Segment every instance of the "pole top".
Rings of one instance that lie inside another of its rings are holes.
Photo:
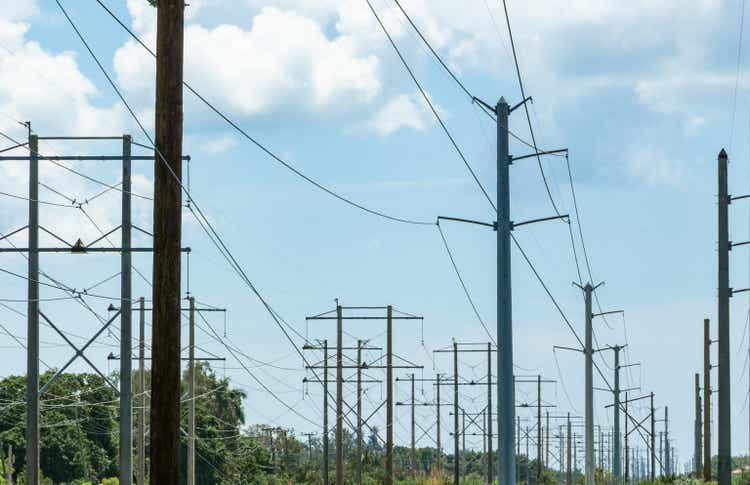
[[[724,148],[722,148],[718,156],[719,159],[727,159],[728,157],[728,156]]]

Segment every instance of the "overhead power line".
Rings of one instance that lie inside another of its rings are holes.
[[[433,221],[424,221],[393,216],[382,211],[370,208],[345,196],[338,193],[307,175],[282,158],[243,129],[197,91],[188,83],[183,80],[183,85],[205,105],[241,135],[274,160],[299,177],[333,197],[351,206],[376,216],[395,222],[416,225],[434,225]],[[140,45],[155,58],[155,52],[149,47],[128,27],[100,0],[95,1]]]
[[[390,34],[369,0],[365,0],[380,26],[400,60],[406,70],[413,81],[438,122],[454,148],[483,194],[495,212],[497,211],[495,204],[484,187],[479,180],[476,174],[461,150],[434,106],[421,85]]]

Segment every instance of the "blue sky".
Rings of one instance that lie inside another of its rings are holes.
[[[697,1],[689,10],[677,1],[594,2],[580,0],[508,2],[526,92],[535,98],[530,114],[541,148],[568,147],[584,237],[594,279],[607,281],[598,293],[604,309],[624,309],[626,315],[595,324],[599,343],[628,343],[626,361],[643,363],[624,382],[655,393],[658,406],[668,405],[680,461],[688,459],[692,447],[693,375],[701,367],[702,319],[715,316],[716,155],[722,146],[730,151],[730,192],[748,193],[748,95],[745,61],[737,67],[740,2]],[[440,214],[490,221],[492,211],[410,81],[364,1],[259,1],[193,0],[187,12],[186,79],[270,149],[313,178],[360,203],[400,217],[432,221]],[[240,136],[186,93],[185,149],[191,156],[191,192],[264,296],[299,333],[307,333],[304,317],[332,308],[336,297],[345,305],[391,305],[425,317],[424,328],[407,322],[396,330],[397,353],[425,365],[424,376],[434,374],[431,351],[452,341],[487,341],[460,288],[436,228],[392,223],[347,206],[296,177]],[[0,17],[0,129],[20,139],[25,133],[15,120],[30,120],[39,134],[133,134],[137,141],[147,143],[53,2],[18,1]],[[319,421],[320,389],[301,392],[302,362],[254,296],[229,268],[187,212],[184,242],[192,247],[190,288],[199,301],[228,308],[227,339],[253,357],[291,371],[245,362],[286,402]],[[502,94],[512,103],[520,99],[500,2],[479,0],[462,4],[409,0],[401,3],[472,93],[493,104]],[[583,412],[583,362],[579,355],[552,352],[552,345],[575,345],[575,340],[517,251],[512,254],[516,364],[558,381],[546,398],[565,412]],[[373,3],[483,184],[495,195],[494,128],[427,53],[392,2],[377,0]],[[149,131],[153,124],[153,63],[99,7],[63,2]],[[516,235],[578,332],[583,333],[583,309],[567,225],[550,223],[517,229]],[[475,226],[445,225],[445,234],[483,319],[495,328],[495,234]],[[318,431],[263,392],[217,341],[199,332],[202,349],[228,357],[226,375],[246,390],[248,423],[275,421],[302,431]],[[732,305],[733,445],[737,453],[747,450],[746,299],[738,296]],[[553,214],[534,159],[512,166],[512,212],[516,222]],[[44,256],[41,267],[76,288],[87,288],[118,271],[114,256]],[[72,240],[97,238],[96,230],[78,210],[45,206],[41,223]],[[144,0],[106,2],[149,43],[153,41],[153,12]],[[41,180],[80,200],[100,192],[102,187],[48,164]],[[574,211],[564,158],[552,157],[543,161],[553,196],[563,213]],[[93,333],[97,322],[71,301],[43,303],[69,332]],[[101,227],[117,226],[120,195],[112,190],[85,207]],[[2,164],[0,186],[4,192],[25,195],[27,175],[20,164]],[[24,224],[25,203],[4,196],[0,210],[4,232]],[[742,248],[732,252],[732,287],[750,287],[750,261]],[[68,358],[59,338],[43,328],[43,358],[54,367]],[[41,145],[47,153],[116,152],[117,144],[78,145],[57,143]],[[731,240],[748,239],[748,209],[739,202],[731,207]],[[24,372],[24,353],[9,336],[1,336],[10,372]],[[6,308],[0,308],[0,322],[13,333],[25,335],[25,318]],[[115,337],[104,336],[90,354],[105,368],[108,352],[118,350]],[[91,164],[76,168],[117,184],[118,167]],[[23,281],[3,275],[0,285],[8,299],[25,298]],[[153,167],[138,165],[134,191],[149,195]],[[353,325],[347,331],[382,344],[382,327]],[[147,200],[135,200],[137,223],[150,228],[150,207]],[[510,119],[513,132],[529,139],[525,118],[520,110]],[[333,339],[332,325],[310,324],[309,337]],[[461,372],[481,378],[483,366],[468,357]],[[2,268],[24,272],[21,256],[5,256]],[[597,422],[603,425],[610,419],[601,407],[610,397],[598,394]],[[150,295],[147,284],[136,275],[134,295]],[[103,295],[118,295],[116,280],[97,288]],[[136,256],[135,265],[149,277],[149,258]],[[91,305],[104,314],[108,301],[94,298]],[[55,193],[42,190],[40,199],[63,202]],[[397,440],[407,442],[407,427],[397,427]],[[516,142],[510,150],[519,156],[529,150]],[[449,363],[438,358],[434,364],[445,373]],[[61,293],[46,288],[42,295],[52,299]],[[382,391],[376,386],[370,391],[374,403]]]

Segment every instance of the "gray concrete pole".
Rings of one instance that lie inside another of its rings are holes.
[[[188,368],[188,435],[187,458],[187,485],[196,485],[195,478],[195,428],[196,424],[195,403],[195,319],[195,301],[194,297],[189,297],[189,344],[188,349],[189,353]]]
[[[510,108],[505,99],[501,98],[496,106],[497,124],[497,213],[498,217],[497,224],[497,327],[498,349],[497,396],[498,442],[497,451],[499,484],[516,484],[515,469],[516,459],[514,447],[514,418],[515,414],[513,368],[513,347],[512,314],[510,237],[511,229],[510,219],[509,146],[508,120]]]
[[[343,360],[342,337],[343,326],[342,307],[337,304],[337,350],[336,361],[337,365],[336,382],[336,485],[344,485],[343,450]]]
[[[620,372],[619,353],[622,347],[616,345],[614,348],[614,421],[614,435],[613,464],[613,475],[615,485],[621,485],[622,472],[621,467],[621,447],[620,424]]]
[[[131,135],[124,135],[123,142],[121,216],[121,288],[120,317],[121,323],[120,334],[120,398],[119,402],[120,412],[119,440],[120,470],[119,482],[123,485],[131,485],[133,476],[132,463],[132,313],[132,266],[131,262],[132,254],[130,250],[132,237],[131,206]]]
[[[38,161],[38,135],[29,135],[29,141],[30,161],[29,166],[29,182],[28,273],[27,336],[27,371],[26,394],[27,407],[26,432],[26,483],[30,485],[39,485],[39,461],[40,457],[39,434],[39,303],[39,263],[38,240],[39,217],[38,208],[38,188],[39,184]]]
[[[146,485],[145,448],[145,414],[146,396],[145,373],[145,300],[142,296],[139,300],[139,374],[138,419],[137,426],[138,430],[137,447],[137,454],[138,458],[137,467],[137,481],[138,485]]]
[[[545,436],[546,434],[545,447],[545,457],[544,464],[548,469],[550,465],[549,461],[550,455],[550,430],[549,423],[550,425],[549,411],[546,411]]]
[[[324,352],[323,365],[324,369],[323,382],[323,471],[324,485],[329,485],[330,481],[329,468],[329,456],[330,458],[329,447],[328,405],[328,341],[324,339]]]
[[[358,485],[362,485],[362,443],[363,439],[362,432],[362,426],[363,422],[362,417],[362,341],[358,339],[357,344],[357,481]]]
[[[454,474],[453,481],[454,485],[459,485],[459,459],[460,455],[459,444],[459,412],[458,377],[459,373],[458,368],[458,354],[457,343],[453,342],[454,369],[454,400],[453,398],[454,416]]]
[[[592,322],[592,297],[593,287],[591,283],[587,283],[584,288],[585,306],[585,485],[594,485],[594,413],[593,390],[593,346],[592,337],[593,333]]]
[[[730,246],[728,230],[728,209],[729,201],[727,177],[728,158],[726,152],[722,149],[718,157],[718,263],[718,394],[718,459],[717,476],[719,485],[731,485],[731,424],[730,329],[729,300],[731,293],[729,285],[729,256]]]
[[[492,352],[491,343],[487,342],[487,347],[487,427],[487,483],[490,485],[494,484],[493,477],[493,430],[492,423],[493,425],[492,386]]]
[[[711,437],[711,382],[710,378],[711,374],[710,353],[710,323],[709,319],[704,319],[704,397],[703,402],[704,408],[703,425],[704,429],[703,450],[704,454],[703,461],[703,476],[705,482],[710,482],[712,474]]]

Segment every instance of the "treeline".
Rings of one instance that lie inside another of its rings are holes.
[[[209,365],[201,363],[196,366],[196,483],[203,485],[248,484],[323,484],[323,447],[320,435],[301,439],[288,428],[260,425],[246,426],[242,401],[254,399],[243,391],[231,387],[228,379],[219,377]],[[97,374],[61,374],[46,390],[41,400],[41,470],[45,485],[72,484],[116,484],[118,473],[119,408],[117,394],[108,381],[115,383],[117,376],[105,378]],[[24,376],[9,376],[0,381],[0,483],[24,484],[25,471],[26,384]],[[411,471],[410,448],[398,446],[394,448],[394,467],[398,484],[414,483],[412,477],[415,472],[419,483],[439,484],[452,483],[453,455],[443,455],[439,470],[435,447],[418,448],[416,470]],[[377,427],[369,429],[363,445],[363,482],[371,485],[384,483],[385,451]],[[469,450],[461,454],[459,463],[463,484],[486,483],[486,457],[484,453]],[[345,429],[344,444],[346,483],[356,483],[356,436]],[[519,456],[519,480],[535,482],[537,462]],[[183,433],[182,448],[182,474],[174,483],[186,484],[186,437]],[[335,477],[334,434],[331,429],[330,444],[330,477]],[[544,469],[542,483],[555,483],[558,477]],[[187,430],[187,407],[182,406],[183,429]],[[40,379],[45,384],[55,373],[49,370]],[[146,414],[148,427],[148,394],[146,394]],[[183,378],[184,396],[187,392],[187,381]],[[134,408],[140,403],[137,393]],[[147,388],[151,377],[146,374]]]

